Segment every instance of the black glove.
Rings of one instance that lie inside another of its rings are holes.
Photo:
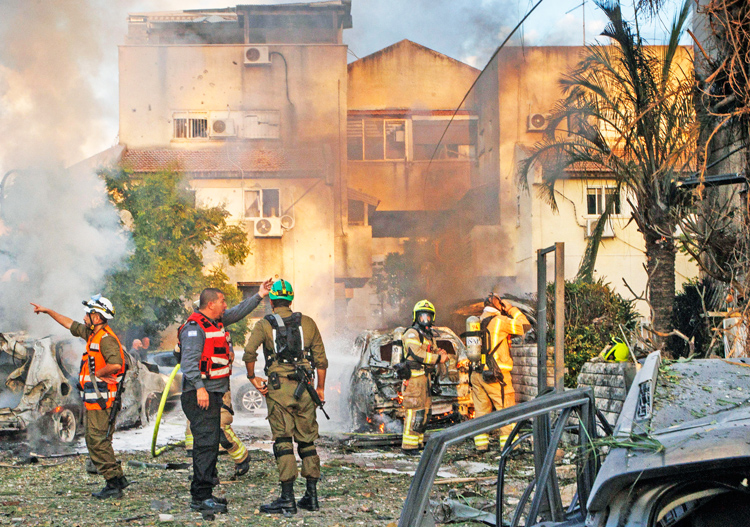
[[[397,377],[402,380],[409,380],[411,377],[411,369],[404,363],[397,363],[394,367]]]

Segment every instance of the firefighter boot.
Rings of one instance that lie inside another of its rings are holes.
[[[295,501],[293,488],[294,484],[294,479],[286,482],[281,482],[281,496],[269,504],[261,505],[259,509],[261,513],[274,514],[297,514],[297,506]]]
[[[91,494],[98,499],[117,498],[121,498],[123,495],[122,491],[119,485],[119,478],[113,478],[106,480],[106,486],[102,490]]]
[[[128,481],[124,475],[117,478],[117,484],[120,489],[124,489],[129,486],[130,482]]]
[[[313,478],[307,478],[306,483],[306,491],[304,495],[297,503],[298,507],[310,511],[319,511],[319,506],[317,494],[317,479]]]

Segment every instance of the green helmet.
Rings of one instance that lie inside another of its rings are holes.
[[[423,312],[431,313],[432,315],[433,322],[436,316],[436,312],[434,306],[430,301],[426,300],[421,300],[414,305],[413,312],[413,323],[417,322],[418,313]]]
[[[281,279],[274,282],[271,288],[269,295],[270,299],[274,300],[279,299],[287,300],[291,302],[294,297],[294,292],[291,284],[287,281]]]

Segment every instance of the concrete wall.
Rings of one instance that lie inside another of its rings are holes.
[[[208,139],[190,140],[173,138],[172,114],[176,111],[217,111],[240,122],[241,112],[251,110],[278,110],[281,116],[281,140],[255,141],[260,146],[277,146],[281,143],[287,148],[312,142],[329,144],[336,160],[342,127],[345,122],[346,92],[346,47],[337,45],[269,45],[270,52],[283,54],[288,66],[288,99],[285,67],[281,55],[271,55],[271,65],[244,66],[242,45],[182,46],[120,46],[120,141],[130,148],[173,147],[195,148],[196,144],[204,146],[219,145],[235,139]]]
[[[222,205],[232,214],[228,220],[244,227],[251,241],[252,253],[242,266],[227,267],[226,271],[232,282],[258,282],[273,276],[282,277],[292,283],[295,291],[295,308],[313,317],[323,329],[333,330],[333,284],[334,280],[333,227],[333,194],[327,185],[315,185],[316,180],[301,180],[287,181],[271,179],[246,183],[245,188],[281,188],[281,206],[283,210],[294,204],[291,214],[295,217],[295,227],[283,233],[282,238],[253,238],[253,223],[244,219],[242,200],[242,189],[235,180],[218,179],[214,180],[192,180],[192,186],[196,192],[196,201],[199,206],[211,206]],[[221,256],[211,251],[206,253],[204,263],[208,267],[221,262]]]
[[[349,64],[349,84],[348,103],[349,109],[411,109],[415,110],[438,109],[455,110],[480,72],[475,68],[408,40],[403,40],[391,46]]]

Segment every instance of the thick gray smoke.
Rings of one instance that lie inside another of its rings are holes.
[[[112,25],[123,17],[114,15],[106,3],[73,2],[11,1],[0,3],[0,125],[0,180],[2,184],[0,207],[0,328],[6,330],[30,329],[34,335],[44,334],[54,327],[47,317],[32,317],[30,301],[40,302],[78,319],[82,316],[81,300],[99,291],[108,268],[119,263],[126,251],[127,241],[120,233],[118,216],[107,200],[105,188],[91,168],[68,171],[63,168],[95,152],[97,145],[112,143],[115,137],[106,138],[106,108],[113,98],[111,94],[100,94],[94,87],[99,76],[108,71],[102,51],[107,42]]]

